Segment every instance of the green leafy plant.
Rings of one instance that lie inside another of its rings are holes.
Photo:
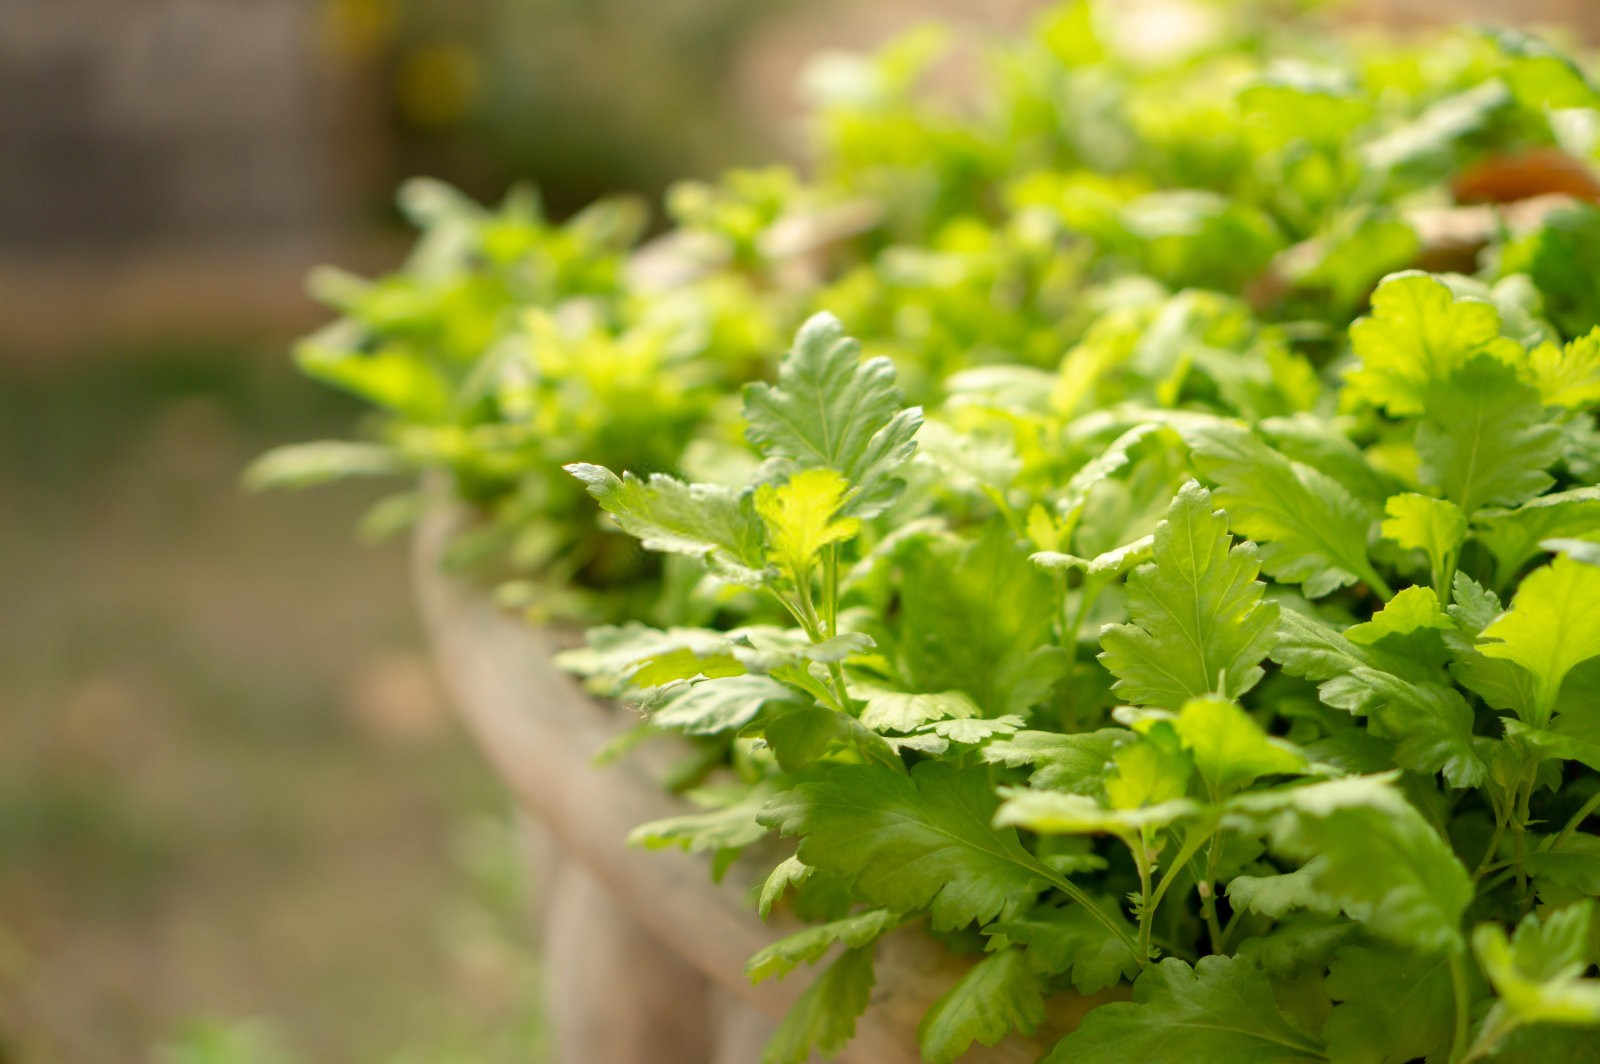
[[[924,1059],[947,1062],[1017,1031],[1050,1038],[1046,1061],[1543,1061],[1591,1059],[1600,1003],[1591,912],[1600,881],[1592,817],[1600,806],[1600,339],[1585,279],[1591,208],[1571,202],[1526,222],[1454,202],[1508,155],[1557,152],[1580,170],[1595,157],[1600,98],[1579,64],[1518,33],[1473,31],[1423,45],[1329,40],[1221,6],[1164,60],[1137,54],[1117,6],[1066,3],[994,57],[984,108],[942,107],[923,94],[948,39],[920,32],[867,59],[835,58],[816,68],[817,176],[754,170],[672,193],[673,234],[625,257],[617,205],[560,226],[459,205],[448,268],[391,280],[402,304],[428,293],[427,329],[353,297],[337,330],[358,339],[308,367],[383,402],[377,445],[323,444],[264,459],[261,480],[441,467],[487,516],[467,541],[536,575],[544,608],[580,591],[596,628],[560,660],[596,693],[640,708],[643,734],[677,733],[693,751],[670,782],[698,808],[637,829],[633,842],[708,854],[715,876],[758,874],[760,915],[788,908],[808,925],[750,958],[756,981],[825,964],[770,1044],[768,1064],[841,1050],[870,1001],[879,939],[907,927],[976,960],[927,1011],[917,1036]],[[1127,985],[1069,1033],[1050,1026],[1050,997]],[[489,292],[460,323],[437,302],[458,289]]]

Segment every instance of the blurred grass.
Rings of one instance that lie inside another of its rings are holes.
[[[355,408],[299,380],[280,353],[195,349],[136,352],[0,371],[0,551],[4,590],[0,685],[0,1061],[491,1061],[537,1060],[541,1050],[522,858],[510,836],[507,801],[447,714],[422,651],[404,578],[404,544],[375,549],[356,542],[351,529],[373,492],[337,488],[295,496],[249,497],[236,488],[239,468],[268,444],[341,431]]]

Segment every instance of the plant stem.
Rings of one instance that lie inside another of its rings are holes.
[[[1028,865],[1034,873],[1044,879],[1053,887],[1059,890],[1075,903],[1083,906],[1132,953],[1138,954],[1138,945],[1119,922],[1101,910],[1083,890],[1042,863],[1035,860]]]
[[[1497,815],[1495,828],[1487,847],[1479,864],[1472,876],[1474,883],[1490,871],[1493,865],[1498,863],[1494,859],[1507,824],[1508,815]]]
[[[1215,885],[1220,846],[1220,835],[1213,834],[1209,845],[1204,879],[1199,884],[1203,915],[1209,931],[1213,953],[1220,954],[1225,952],[1225,935],[1218,921],[1215,900]]]
[[[1147,965],[1150,959],[1152,926],[1154,905],[1152,893],[1151,870],[1147,841],[1142,831],[1135,845],[1131,844],[1140,881],[1141,901],[1139,916],[1139,933],[1138,962],[1142,968]]]
[[[1557,834],[1543,841],[1540,847],[1540,852],[1545,852],[1559,845],[1579,828],[1584,820],[1600,806],[1600,791],[1597,791],[1578,809]]]

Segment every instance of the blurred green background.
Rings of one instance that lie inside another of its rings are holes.
[[[423,650],[404,578],[404,544],[362,545],[351,530],[372,496],[346,487],[294,496],[246,497],[236,485],[243,464],[272,444],[341,433],[359,411],[295,376],[286,346],[322,316],[302,294],[300,275],[321,260],[373,271],[395,264],[405,242],[389,198],[399,178],[427,172],[496,199],[511,179],[532,178],[556,214],[618,189],[657,194],[671,179],[803,154],[795,87],[804,59],[820,47],[867,47],[930,16],[1001,30],[1024,24],[1035,0],[104,0],[14,0],[0,8],[0,141],[13,149],[0,173],[0,797],[0,1062],[521,1061],[540,1058],[539,967],[528,914],[528,872],[505,796],[452,719]],[[1583,2],[1551,0],[1534,15],[1579,16]],[[1437,3],[1430,14],[1493,6]]]

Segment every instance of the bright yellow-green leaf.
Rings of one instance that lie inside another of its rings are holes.
[[[1443,380],[1474,356],[1483,353],[1513,364],[1523,355],[1519,344],[1500,335],[1500,317],[1494,306],[1482,300],[1456,297],[1444,283],[1424,273],[1408,271],[1388,276],[1372,295],[1372,314],[1355,322],[1350,329],[1351,344],[1361,363],[1348,374],[1346,396],[1386,408],[1392,414],[1404,416],[1424,413],[1429,383]]]
[[[794,574],[797,580],[807,573],[825,546],[852,538],[859,531],[860,523],[856,518],[836,517],[849,492],[849,484],[839,472],[826,468],[814,468],[798,472],[782,485],[763,484],[756,492],[755,506],[767,529],[768,557]]]
[[[1457,553],[1467,531],[1467,522],[1459,507],[1450,501],[1414,493],[1405,493],[1389,497],[1385,505],[1386,517],[1381,525],[1381,535],[1405,548],[1424,551],[1428,558],[1436,589],[1442,593],[1448,589],[1437,586],[1448,579],[1447,574],[1453,570]]]
[[[1422,629],[1451,630],[1455,624],[1444,611],[1435,592],[1427,587],[1413,586],[1403,589],[1368,621],[1350,627],[1345,633],[1346,638],[1359,645],[1370,646],[1391,635],[1405,635]]]
[[[1529,354],[1529,370],[1545,404],[1575,408],[1581,408],[1600,401],[1600,326],[1562,347],[1546,341]]]
[[[1219,799],[1242,788],[1262,776],[1301,773],[1307,768],[1305,758],[1288,743],[1269,737],[1257,722],[1233,702],[1218,698],[1199,698],[1187,702],[1178,713],[1173,725],[1193,759],[1197,770],[1213,797]]]
[[[1563,681],[1571,668],[1600,653],[1600,567],[1585,565],[1563,554],[1550,564],[1531,573],[1521,582],[1509,610],[1481,632],[1479,649],[1485,656],[1513,661],[1529,671],[1535,679],[1535,726],[1546,723]]]

